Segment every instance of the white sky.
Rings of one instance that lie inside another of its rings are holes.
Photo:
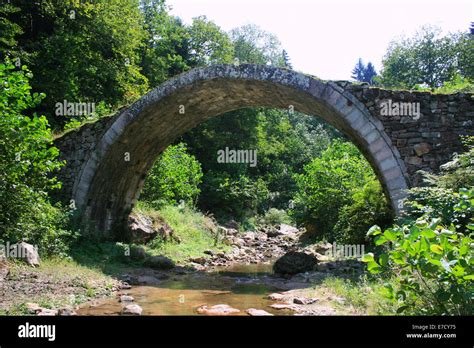
[[[370,60],[379,72],[382,58],[391,40],[403,34],[411,35],[424,24],[439,25],[445,32],[466,31],[474,19],[474,0],[166,0],[172,8],[171,13],[182,18],[185,23],[190,23],[192,18],[204,14],[226,31],[245,24],[254,23],[263,29],[276,35],[290,56],[294,69],[326,79],[350,79],[351,71],[360,56],[366,64]]]

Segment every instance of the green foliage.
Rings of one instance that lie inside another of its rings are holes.
[[[238,59],[239,63],[245,63],[260,64],[264,65],[268,63],[274,66],[284,67],[288,65],[289,60],[287,55],[284,55],[280,42],[276,36],[263,30],[257,26],[252,24],[248,24],[241,27],[233,29],[229,34],[234,46],[235,56]]]
[[[204,16],[200,16],[193,19],[192,25],[188,29],[189,34],[190,64],[192,66],[202,66],[220,63],[228,63],[232,61],[233,55],[233,46],[231,40],[223,30],[214,23],[210,21]]]
[[[259,219],[259,223],[263,224],[272,225],[286,224],[290,224],[292,221],[290,217],[287,213],[286,211],[277,209],[275,208],[271,208]]]
[[[383,68],[379,82],[385,86],[403,88],[413,88],[417,85],[425,85],[433,89],[440,87],[445,83],[452,80],[456,74],[469,79],[473,78],[472,48],[473,42],[468,34],[458,34],[442,37],[440,28],[424,27],[412,38],[405,38],[391,43],[383,60]]]
[[[148,202],[153,202],[154,206],[159,207],[164,204],[175,204],[182,201],[188,204],[193,205],[200,191],[198,186],[201,181],[202,175],[201,165],[193,156],[188,154],[185,144],[182,143],[172,146],[166,149],[152,168],[149,173],[142,193],[142,199]]]
[[[472,189],[465,189],[474,187],[474,154],[473,137],[465,137],[463,140],[469,150],[458,155],[451,161],[441,166],[441,174],[437,175],[423,172],[424,182],[429,186],[415,188],[411,189],[404,207],[404,213],[400,220],[401,222],[413,220],[423,215],[427,215],[431,218],[441,218],[441,223],[447,225],[454,224],[459,231],[466,231],[466,227],[472,216],[472,211],[470,207],[465,210],[458,209],[460,199],[467,202],[471,199]]]
[[[173,241],[165,241],[159,238],[155,239],[146,246],[147,252],[152,255],[163,255],[169,257],[177,262],[187,261],[190,257],[204,257],[204,250],[226,251],[230,248],[225,245],[218,239],[215,231],[216,227],[210,218],[196,211],[192,208],[187,206],[180,207],[172,206],[164,206],[157,211],[141,203],[137,209],[140,213],[151,216],[155,215],[167,222],[173,230],[176,237],[179,242]]]
[[[58,149],[52,146],[52,135],[45,117],[40,117],[35,114],[31,117],[24,115],[31,109],[37,106],[44,97],[44,94],[32,93],[29,83],[30,73],[25,66],[21,70],[17,70],[8,60],[5,64],[0,64],[0,241],[17,242],[23,240],[39,246],[41,252],[48,254],[65,252],[68,244],[74,238],[67,229],[68,221],[68,216],[61,208],[52,206],[49,202],[47,191],[61,186],[52,174],[63,164],[58,161]]]
[[[347,224],[350,215],[355,213],[365,205],[369,205],[373,211],[367,213],[376,218],[383,218],[385,210],[381,208],[385,203],[382,196],[380,197],[381,203],[375,203],[377,199],[374,192],[381,192],[374,183],[359,194],[355,194],[359,188],[364,188],[366,183],[375,181],[375,176],[369,164],[355,146],[349,143],[336,140],[331,145],[320,157],[316,158],[304,167],[304,173],[295,175],[298,188],[298,192],[295,198],[295,208],[290,212],[298,223],[303,223],[315,226],[319,237],[326,237],[330,240],[335,240],[334,229],[339,219],[340,211],[342,220],[340,226],[343,231],[348,229]],[[353,203],[355,199],[357,203],[355,207],[349,208]],[[347,206],[346,210],[342,214],[342,209]]]
[[[369,230],[368,235],[373,237],[376,245],[386,245],[386,251],[376,258],[372,253],[366,254],[363,258],[370,273],[375,274],[385,273],[397,277],[399,283],[395,285],[387,284],[386,295],[391,299],[398,301],[399,307],[398,312],[411,314],[462,315],[470,315],[474,314],[472,299],[474,289],[473,285],[474,275],[474,262],[472,245],[473,241],[472,234],[468,235],[461,233],[452,225],[448,227],[440,225],[440,219],[431,219],[423,217],[413,223],[401,226],[396,225],[383,232],[378,226],[374,226]],[[469,228],[474,229],[472,222]],[[462,203],[460,208],[464,210]]]
[[[20,12],[7,15],[7,19],[21,28],[24,33],[16,38],[17,44],[14,48],[13,56],[28,64],[34,73],[32,85],[35,90],[43,91],[48,95],[41,106],[41,110],[53,123],[63,125],[68,120],[54,115],[54,104],[65,100],[72,102],[98,102],[103,101],[108,105],[115,107],[135,100],[147,90],[147,79],[140,73],[138,52],[145,35],[143,27],[143,19],[138,0],[101,0],[99,1],[21,1],[16,5]]]
[[[261,177],[253,181],[245,175],[241,175],[235,178],[230,176],[225,172],[221,173],[215,173],[207,174],[208,179],[204,181],[203,190],[208,193],[201,198],[207,201],[208,204],[215,207],[220,206],[215,212],[217,218],[234,218],[238,220],[242,220],[258,213],[258,208],[264,201],[268,199],[269,192],[265,182]],[[209,190],[205,185],[210,185],[214,191]]]
[[[392,222],[392,214],[379,182],[375,179],[371,179],[361,188],[356,188],[352,198],[352,204],[344,206],[340,211],[338,217],[338,221],[334,227],[335,239],[339,242],[349,244],[366,244],[366,232],[372,225],[376,224],[380,226],[386,226]]]

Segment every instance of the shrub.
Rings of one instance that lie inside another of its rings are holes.
[[[36,107],[44,97],[44,94],[32,93],[28,80],[33,76],[24,65],[21,70],[16,70],[12,63],[8,61],[0,65],[0,241],[5,242],[17,242],[22,240],[37,245],[44,254],[64,253],[73,235],[68,229],[68,215],[60,206],[51,206],[47,191],[61,186],[52,174],[63,164],[58,159],[58,149],[52,146],[52,134],[48,126],[46,118],[35,114],[27,116],[28,111]]]
[[[290,215],[300,224],[302,223],[314,226],[320,238],[324,237],[334,241],[334,228],[338,221],[340,213],[344,207],[352,206],[355,192],[369,182],[375,180],[375,176],[369,164],[355,146],[350,143],[337,140],[327,149],[323,152],[321,157],[316,158],[304,167],[304,173],[295,176],[298,188],[298,192],[294,199],[295,207],[290,211]]]
[[[387,226],[392,222],[392,214],[379,182],[375,179],[370,181],[360,189],[356,190],[352,197],[353,203],[345,206],[341,209],[338,216],[338,220],[334,228],[335,239],[339,242],[350,244],[363,244],[367,241],[366,232],[372,225]]]
[[[281,223],[289,224],[292,222],[291,219],[285,210],[281,210],[274,208],[270,208],[260,220],[259,222],[263,224],[276,225],[283,224]]]
[[[175,204],[181,201],[193,206],[200,192],[199,185],[203,176],[200,163],[191,155],[187,153],[187,149],[185,143],[181,143],[177,145],[171,146],[165,150],[148,174],[141,196],[144,201],[153,202],[153,205],[158,208],[166,204]]]
[[[473,240],[472,235],[458,230],[453,224],[448,227],[441,224],[441,218],[432,219],[428,216],[424,216],[412,223],[400,226],[396,225],[382,232],[378,226],[374,226],[368,231],[368,236],[375,237],[374,241],[376,245],[385,246],[385,252],[376,258],[372,253],[366,254],[363,259],[372,274],[384,273],[394,275],[399,279],[399,283],[395,285],[387,284],[386,295],[400,304],[398,312],[431,314],[470,315],[474,314],[472,301],[474,274],[474,255],[472,247]],[[467,195],[460,194],[457,209],[466,212],[472,208],[472,189],[468,207],[466,203]],[[466,227],[470,230],[474,230],[473,218]]]

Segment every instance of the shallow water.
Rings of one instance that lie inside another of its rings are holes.
[[[219,304],[226,304],[241,311],[238,315],[247,315],[246,310],[250,308],[263,309],[270,313],[277,315],[289,315],[289,311],[272,309],[268,306],[276,302],[267,299],[268,294],[279,290],[264,280],[274,277],[271,270],[273,264],[238,264],[230,267],[218,269],[210,273],[193,273],[160,281],[158,285],[148,286],[135,286],[131,289],[122,292],[134,297],[135,303],[141,306],[143,310],[142,315],[198,315],[197,308],[204,305],[208,307]],[[116,297],[98,301],[95,305],[86,304],[77,311],[78,315],[120,315],[122,305]]]

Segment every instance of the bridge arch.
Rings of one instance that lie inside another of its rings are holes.
[[[85,218],[94,221],[97,228],[107,236],[113,226],[122,224],[136,203],[147,173],[158,155],[185,132],[214,116],[243,107],[266,107],[288,109],[291,104],[296,111],[321,118],[346,135],[361,151],[369,161],[381,183],[395,213],[399,211],[399,202],[408,186],[406,169],[398,150],[384,130],[382,122],[376,117],[352,94],[336,83],[323,81],[311,76],[282,68],[254,65],[216,65],[208,67],[195,69],[173,78],[159,86],[111,119],[93,151],[88,156],[75,179],[72,189],[72,197]]]

